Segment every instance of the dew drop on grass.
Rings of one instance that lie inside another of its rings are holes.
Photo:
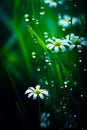
[[[37,18],[35,23],[38,24],[39,24],[39,20]]]
[[[81,51],[83,50],[78,50],[79,53],[83,52]]]
[[[45,10],[43,6],[41,7],[40,8],[40,15],[44,15],[45,14]]]
[[[83,94],[80,95],[82,99],[83,95]]]
[[[46,32],[44,32],[44,38],[48,38],[48,33]]]
[[[76,80],[74,83],[75,87],[77,84]]]
[[[26,22],[30,21],[29,20],[29,16],[30,15],[26,14],[24,16]]]
[[[32,15],[32,21],[36,20],[35,19],[34,15],[33,17]]]
[[[84,71],[85,73],[87,69],[85,68],[84,67]]]
[[[82,59],[83,58],[79,57],[79,62],[82,62]]]
[[[46,79],[44,83],[46,85],[48,85],[48,81]]]
[[[75,67],[78,65],[74,64],[74,68]]]
[[[48,68],[46,67],[48,66],[44,66],[44,69]]]
[[[51,63],[50,61],[48,64],[49,66],[53,64]]]
[[[63,28],[62,27],[62,31],[65,31],[67,29]]]
[[[36,58],[36,52],[32,52],[32,58]]]
[[[37,71],[40,71],[40,68],[38,66]]]

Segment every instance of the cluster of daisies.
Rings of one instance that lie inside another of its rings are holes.
[[[62,5],[65,1],[66,0],[55,0],[57,1],[51,0],[44,0],[44,2],[46,5],[47,3],[49,7],[55,7],[56,8],[58,4]]]
[[[83,46],[87,46],[87,39],[83,37],[75,36],[75,34],[71,33],[71,34],[66,36],[65,39],[55,39],[57,38],[53,39],[49,38],[46,40],[47,46],[47,48],[51,50],[52,52],[57,53],[59,52],[72,51],[76,46],[78,50],[81,50]]]

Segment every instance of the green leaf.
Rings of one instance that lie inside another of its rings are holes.
[[[41,45],[44,50],[45,48],[45,51],[48,49],[45,44],[36,33],[32,28],[32,27],[28,25],[27,28],[28,26],[28,30],[30,34],[35,36],[37,40],[40,45],[40,47]]]

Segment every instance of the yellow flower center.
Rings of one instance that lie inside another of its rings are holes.
[[[40,94],[41,93],[39,89],[35,89],[34,92],[34,94]]]
[[[74,41],[75,46],[76,45],[79,45],[80,43],[80,41],[78,39]]]
[[[47,122],[47,118],[45,116],[44,118],[44,122],[46,123]]]
[[[54,46],[60,46],[61,44],[61,42],[59,41],[55,41],[54,44]]]

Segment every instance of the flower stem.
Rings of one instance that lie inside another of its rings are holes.
[[[38,96],[38,106],[39,114],[39,118],[38,122],[39,130],[40,130],[40,125],[41,119],[40,121],[41,115],[41,111],[40,102],[40,98]]]

